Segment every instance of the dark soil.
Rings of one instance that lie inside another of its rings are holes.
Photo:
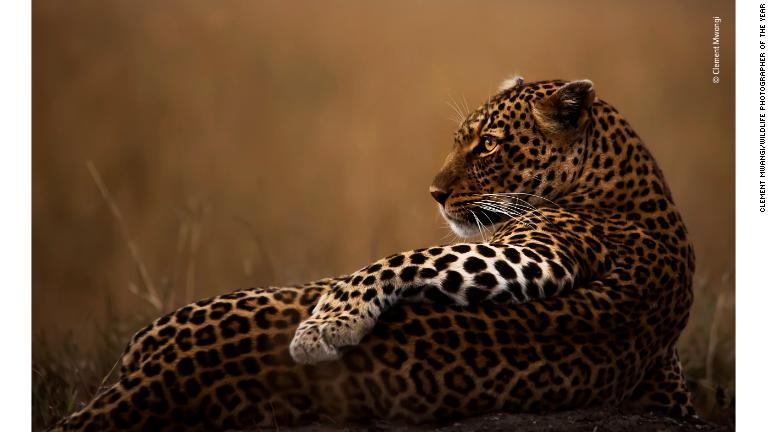
[[[372,425],[360,426],[340,426],[316,425],[297,428],[280,428],[280,430],[295,432],[448,432],[500,432],[504,431],[527,432],[553,432],[557,431],[570,432],[654,432],[669,431],[698,432],[730,432],[735,429],[733,425],[721,425],[710,423],[697,424],[650,414],[631,414],[603,409],[590,409],[541,415],[523,414],[516,415],[500,413],[486,415],[440,425],[409,425],[387,422],[376,422]]]

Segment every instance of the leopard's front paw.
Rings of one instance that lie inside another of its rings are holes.
[[[337,360],[341,355],[336,348],[330,345],[324,340],[321,330],[322,320],[318,320],[308,319],[300,324],[290,344],[289,348],[291,356],[297,363],[310,364],[325,361]]]
[[[300,324],[289,347],[291,356],[297,363],[310,364],[326,361],[336,360],[342,356],[338,349],[343,346],[357,345],[364,336],[369,332],[373,325],[372,320],[365,320],[358,317],[345,316],[340,317],[310,318]]]

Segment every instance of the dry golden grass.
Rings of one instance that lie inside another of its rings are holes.
[[[321,2],[185,1],[103,2],[95,0],[37,0],[33,5],[33,319],[37,425],[65,409],[60,401],[86,398],[121,349],[105,343],[104,334],[121,342],[140,320],[193,299],[247,286],[288,283],[347,272],[388,253],[441,242],[447,232],[427,194],[427,187],[450,145],[454,126],[447,101],[466,99],[471,106],[480,104],[504,77],[517,72],[529,79],[591,78],[600,97],[615,104],[641,134],[662,166],[695,242],[698,259],[696,302],[680,351],[705,413],[719,417],[717,388],[726,388],[726,406],[734,387],[734,111],[732,2],[559,2]],[[712,86],[709,75],[711,16],[723,17],[722,83]],[[87,359],[82,377],[62,374]],[[97,168],[102,186],[95,183],[89,160]]]

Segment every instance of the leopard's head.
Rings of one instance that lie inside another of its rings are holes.
[[[595,97],[592,82],[585,80],[569,82],[559,81],[526,82],[517,77],[503,83],[499,93],[466,117],[455,135],[454,145],[429,190],[439,205],[442,214],[454,232],[462,236],[476,235],[482,226],[495,225],[516,217],[535,206],[555,201],[572,189],[577,180],[585,158],[586,134],[591,121],[591,107]]]

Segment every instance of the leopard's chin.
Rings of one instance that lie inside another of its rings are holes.
[[[441,215],[448,223],[451,230],[460,237],[467,238],[475,236],[481,233],[480,228],[474,220],[472,223],[463,219],[463,218],[448,211],[443,206],[439,206],[439,208]],[[482,229],[485,229],[484,225]]]

